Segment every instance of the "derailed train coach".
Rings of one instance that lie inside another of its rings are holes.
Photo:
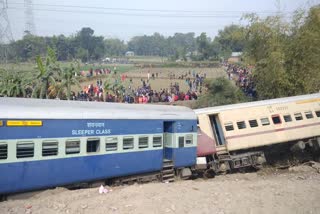
[[[79,183],[103,180],[126,176],[144,174],[155,172],[160,175],[162,180],[173,179],[174,171],[185,177],[189,177],[192,169],[196,163],[197,137],[197,122],[195,113],[189,108],[161,105],[145,105],[102,103],[14,98],[0,98],[0,195]]]
[[[260,168],[266,161],[271,163],[278,158],[290,159],[299,157],[319,160],[320,154],[320,93],[314,94],[260,101],[199,109],[195,110],[198,118],[199,137],[198,156],[198,167],[209,172],[223,172],[249,167]]]
[[[16,98],[0,98],[0,196],[13,193],[62,186],[99,181],[107,182],[111,180],[136,178],[140,179],[142,175],[152,175],[163,181],[172,181],[176,175],[186,179],[194,173],[202,173],[207,176],[248,167],[260,168],[266,161],[270,162],[274,158],[273,154],[280,154],[284,157],[292,153],[306,155],[319,160],[320,154],[320,93],[307,95],[208,108],[193,110],[187,108],[162,105],[145,105],[48,100]]]

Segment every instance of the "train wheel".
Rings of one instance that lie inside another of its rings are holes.
[[[210,170],[206,170],[203,174],[203,176],[205,179],[214,178],[216,174],[214,170],[212,169],[208,169]]]
[[[183,180],[185,180],[189,179],[192,175],[192,171],[188,168],[184,168],[180,170],[179,171],[179,178]]]

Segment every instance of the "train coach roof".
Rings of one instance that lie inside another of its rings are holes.
[[[260,106],[264,106],[276,104],[281,104],[293,102],[302,101],[306,101],[316,99],[319,103],[320,101],[320,93],[316,93],[314,94],[297,96],[281,98],[266,100],[251,102],[243,103],[228,105],[212,107],[198,109],[194,110],[196,114],[213,114],[224,111],[235,109],[248,108]]]
[[[158,105],[140,104],[123,104],[117,103],[95,102],[73,101],[48,100],[40,99],[11,98],[0,98],[0,118],[6,119],[7,118],[36,119],[163,119],[167,120],[188,119],[197,119],[195,114],[190,108],[179,106]]]

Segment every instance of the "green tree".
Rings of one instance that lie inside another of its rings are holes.
[[[245,49],[245,55],[247,63],[256,65],[253,74],[259,99],[267,99],[292,95],[291,92],[291,84],[288,78],[288,73],[285,66],[285,50],[288,38],[285,32],[288,27],[288,24],[282,21],[281,17],[277,16],[269,17],[265,19],[261,19],[255,15],[251,14],[245,17],[249,19],[250,23],[247,29],[247,45]]]
[[[292,35],[289,39],[287,44],[286,53],[286,66],[289,77],[288,77],[291,84],[292,84],[292,89],[291,87],[292,94],[299,94],[312,93],[320,91],[320,50],[319,46],[320,42],[320,5],[310,8],[310,10],[305,19],[301,12],[297,12],[294,19],[292,23]]]
[[[209,59],[210,55],[211,48],[210,44],[211,40],[209,37],[207,37],[206,33],[201,33],[201,35],[200,36],[196,38],[197,45],[199,54],[200,54],[200,58],[201,60],[205,60]]]
[[[223,105],[238,103],[248,101],[242,91],[233,84],[227,79],[223,77],[222,77],[212,80],[208,80],[205,82],[205,86],[207,89],[207,93],[200,97],[197,101],[196,107],[199,108],[216,106]]]
[[[27,97],[32,91],[31,83],[32,79],[30,78],[30,74],[20,71],[9,71],[2,69],[0,71],[0,94],[1,96],[14,97]]]
[[[213,45],[216,47],[220,46],[220,51],[219,55],[225,58],[228,58],[231,54],[231,52],[241,52],[243,51],[246,44],[246,40],[245,35],[246,37],[246,31],[244,27],[237,25],[232,24],[232,25],[227,26],[222,30],[219,31],[218,35],[214,38]],[[214,51],[215,55],[217,54]]]
[[[17,59],[20,61],[26,61],[30,59],[35,59],[36,56],[39,55],[45,54],[46,50],[46,42],[44,38],[43,37],[39,37],[28,34],[24,36],[22,40],[19,40],[15,42],[11,43],[9,48],[12,50],[11,54],[9,55],[9,59]]]
[[[47,100],[48,96],[48,89],[50,85],[54,85],[56,84],[56,80],[59,76],[58,72],[59,70],[56,63],[56,58],[54,50],[50,48],[48,48],[46,57],[43,61],[40,56],[36,56],[36,69],[38,72],[36,79],[35,86],[33,90],[33,97],[46,98]]]
[[[320,6],[312,7],[306,17],[301,12],[297,12],[290,24],[280,16],[273,16],[262,19],[255,15],[251,14],[245,17],[250,21],[247,30],[247,41],[245,49],[245,58],[246,62],[256,66],[253,72],[254,79],[259,99],[264,99],[310,93],[318,92],[320,88],[320,63],[319,59],[320,55],[320,50],[318,46],[320,35]]]
[[[84,62],[91,60],[97,60],[101,58],[105,55],[105,49],[104,38],[100,36],[99,37],[95,36],[94,35],[94,31],[90,28],[82,28],[72,40],[71,44],[76,47],[74,53],[77,58],[79,58]]]
[[[64,68],[61,69],[60,75],[59,90],[57,95],[60,99],[62,95],[62,94],[66,94],[66,97],[69,101],[71,98],[71,87],[74,85],[81,89],[81,86],[77,78],[78,75],[79,77],[79,66],[78,62],[72,62],[74,63],[70,63],[70,64],[68,67]]]
[[[106,39],[104,40],[106,52],[106,56],[123,56],[125,54],[127,47],[124,42],[119,39]]]

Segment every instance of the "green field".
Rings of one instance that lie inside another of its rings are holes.
[[[167,57],[150,56],[133,56],[128,58],[130,62],[135,63],[161,63],[166,62],[168,61]]]
[[[114,70],[114,67],[116,67],[117,72],[121,73],[130,71],[130,70],[134,69],[134,65],[130,64],[119,64],[121,65],[115,64],[102,64],[104,63],[88,64],[80,63],[79,66],[80,66],[79,69],[81,72],[82,70],[87,71],[92,68],[93,69],[110,68],[108,69]],[[1,64],[0,67],[1,68],[8,70],[23,71],[36,72],[36,63],[27,62],[25,63],[15,63]],[[71,62],[59,62],[60,66],[63,67],[67,67],[69,66]]]

